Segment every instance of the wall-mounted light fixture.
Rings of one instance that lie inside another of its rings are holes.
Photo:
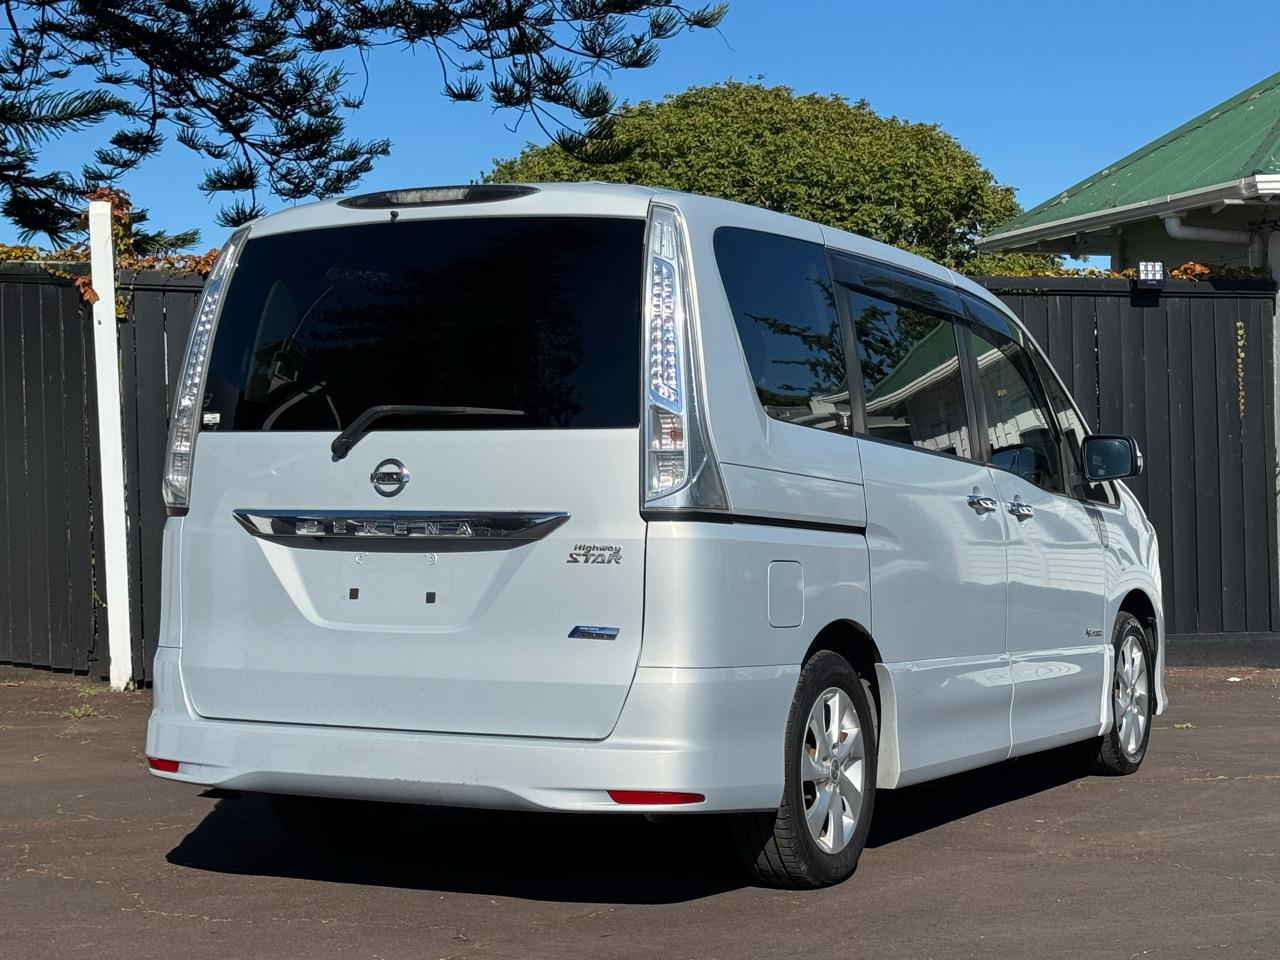
[[[1138,289],[1155,290],[1163,289],[1166,283],[1164,263],[1156,261],[1141,261],[1138,266],[1138,274],[1136,285]]]

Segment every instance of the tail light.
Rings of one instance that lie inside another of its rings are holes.
[[[234,233],[222,250],[207,278],[197,307],[171,409],[169,438],[162,489],[166,505],[171,513],[185,511],[188,505],[194,447],[200,423],[199,416],[210,349],[217,319],[229,279],[248,233],[247,228]]]
[[[679,213],[671,207],[654,203],[650,207],[645,259],[646,319],[645,367],[644,508],[653,511],[727,511],[728,503],[704,424],[700,378],[700,357],[689,256],[685,231]]]

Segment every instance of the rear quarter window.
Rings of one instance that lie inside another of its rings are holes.
[[[760,402],[771,418],[821,429],[849,431],[850,415],[845,346],[823,245],[753,230],[722,227],[714,235],[716,260],[740,341]]]

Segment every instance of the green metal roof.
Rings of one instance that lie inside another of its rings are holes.
[[[1275,74],[1001,226],[990,233],[989,239],[1019,229],[1042,225],[1259,175],[1280,174],[1280,73]]]

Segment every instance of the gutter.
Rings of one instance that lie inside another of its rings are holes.
[[[1171,239],[1248,246],[1248,263],[1251,268],[1265,267],[1266,259],[1265,236],[1261,233],[1252,233],[1245,231],[1184,225],[1181,213],[1162,217],[1167,232]]]
[[[989,235],[977,243],[977,250],[984,252],[1014,250],[1044,241],[1062,239],[1144,219],[1180,215],[1192,208],[1209,206],[1231,200],[1268,202],[1274,197],[1280,196],[1280,173],[1252,176],[1224,183],[1117,207],[1113,207],[1051,222]]]

